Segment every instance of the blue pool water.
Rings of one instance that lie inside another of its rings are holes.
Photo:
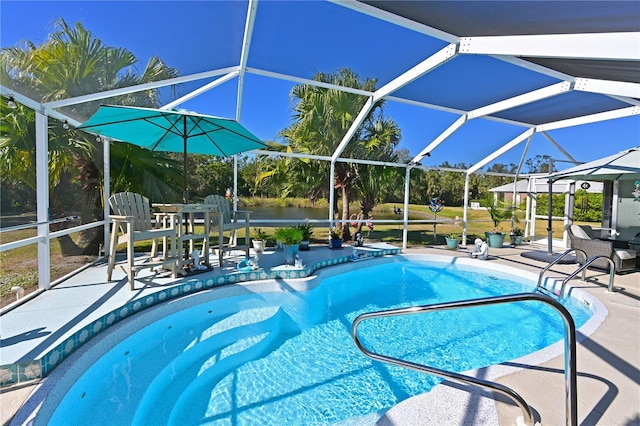
[[[430,389],[441,380],[421,373],[382,364],[368,359],[357,350],[350,335],[352,321],[360,313],[399,307],[526,292],[531,291],[535,283],[518,283],[501,274],[447,264],[405,261],[371,266],[324,279],[318,287],[304,292],[251,293],[203,303],[162,318],[120,342],[98,359],[67,391],[50,419],[37,419],[49,425],[95,424],[124,425],[188,425],[223,424],[296,425],[329,424],[358,419],[357,424],[373,424],[381,414],[400,401]],[[563,327],[560,317],[554,310],[540,303],[526,302],[373,320],[361,324],[359,334],[366,346],[380,353],[453,371],[464,371],[511,360],[538,350],[562,339]],[[591,313],[577,302],[565,302],[579,328]]]

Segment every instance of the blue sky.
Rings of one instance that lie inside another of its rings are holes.
[[[0,47],[16,46],[27,39],[39,45],[45,40],[56,18],[62,17],[69,23],[80,22],[107,45],[127,48],[135,54],[142,68],[150,56],[156,55],[185,75],[238,64],[247,5],[244,1],[198,1],[194,2],[150,1],[80,1],[44,2],[3,0],[0,4]],[[319,71],[330,73],[348,66],[362,77],[378,78],[380,86],[444,47],[445,43],[371,18],[327,2],[262,0],[259,4],[249,59],[250,67],[307,78]],[[465,58],[433,71],[430,80],[421,80],[398,92],[411,97],[421,88],[429,95],[426,99],[469,109],[477,107],[478,98],[495,100],[519,94],[513,90],[531,90],[553,83],[553,79],[520,69],[513,69],[506,80],[501,73],[508,65],[487,57],[483,65],[496,72],[474,73],[472,60]],[[263,140],[274,140],[279,131],[291,123],[288,95],[293,83],[247,73],[240,121]],[[633,117],[549,132],[551,136],[579,161],[589,161],[640,144],[640,117]],[[521,127],[479,119],[470,122],[437,148],[422,164],[438,165],[444,162],[474,164],[525,130]],[[415,155],[458,118],[457,114],[426,109],[397,102],[387,102],[385,113],[399,124],[403,138],[400,146]],[[237,80],[232,80],[181,106],[205,114],[235,117]],[[536,135],[525,158],[546,154],[560,159],[562,155],[544,136]],[[525,146],[524,142],[495,161],[501,163],[519,163]],[[210,81],[202,80],[180,86],[181,95]]]

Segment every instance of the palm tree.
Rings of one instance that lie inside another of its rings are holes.
[[[296,85],[292,90],[293,109],[295,122],[280,134],[294,152],[316,155],[331,156],[366,102],[366,97],[337,90],[308,85]],[[394,122],[383,117],[383,100],[381,100],[376,103],[350,141],[342,155],[343,157],[362,158],[390,159],[400,138],[400,132]],[[343,232],[348,234],[349,205],[353,190],[353,186],[359,175],[359,167],[356,163],[336,162],[335,167],[334,186],[342,192],[342,208]],[[304,161],[285,160],[293,166],[287,170],[295,175],[298,182],[302,181],[311,193],[317,193],[322,187],[326,188],[326,177],[329,173],[329,164]],[[373,79],[361,80],[359,76],[349,69],[344,69],[334,74],[317,73],[313,80],[374,92],[377,81]],[[338,215],[337,199],[333,214]]]
[[[62,18],[56,22],[54,32],[39,46],[27,41],[23,47],[0,48],[1,59],[0,78],[17,91],[33,98],[47,102],[176,77],[179,73],[155,57],[150,59],[141,74],[136,73],[134,67],[138,61],[132,53],[125,49],[106,46],[80,23],[70,26]],[[51,194],[57,193],[52,189],[77,184],[83,191],[83,199],[78,204],[83,207],[83,221],[92,221],[90,211],[101,212],[102,191],[100,176],[101,143],[82,132],[64,129],[62,123],[51,122],[49,132],[49,162]],[[161,200],[178,192],[171,188],[179,188],[180,163],[158,154],[145,150],[114,145],[112,152],[112,176],[115,180],[113,187],[144,188],[144,193],[152,199]],[[12,112],[3,105],[2,109],[3,137],[0,143],[1,168],[0,175],[12,177],[28,184],[35,182],[35,147],[34,114],[22,106]],[[65,108],[64,112],[70,116],[85,119],[93,113],[101,102],[154,107],[159,105],[159,90],[151,89],[108,99],[84,103]],[[87,252],[94,253],[102,235],[96,235]],[[56,213],[56,203],[52,197],[52,214]]]

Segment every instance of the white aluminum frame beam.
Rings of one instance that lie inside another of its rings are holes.
[[[419,163],[422,159],[443,142],[452,134],[460,128],[467,120],[467,116],[466,114],[458,118],[454,123],[453,123],[433,141],[416,156],[414,158],[411,162]]]
[[[500,156],[516,146],[534,134],[534,129],[530,128],[491,154],[467,170],[467,174],[473,173],[482,167]]]
[[[456,44],[450,44],[440,50],[418,64],[383,86],[374,93],[374,101],[377,101],[407,85],[455,57],[457,46]]]
[[[575,164],[579,164],[579,162],[572,156],[562,147],[549,135],[545,132],[540,132],[545,138],[549,140],[549,142],[553,144],[560,152],[564,154],[567,159],[575,163]]]
[[[333,160],[337,159],[341,155],[349,141],[369,113],[375,102],[396,91],[424,75],[455,57],[457,46],[454,44],[450,44],[437,52],[391,81],[374,92],[373,96],[369,98],[332,155]]]
[[[247,15],[244,32],[243,44],[241,54],[239,67],[238,84],[236,110],[236,120],[240,121],[242,106],[242,100],[244,84],[244,77],[245,77],[253,31],[257,12],[258,0],[249,0],[248,5]]]
[[[458,119],[417,155],[414,157],[413,162],[420,162],[426,155],[432,151],[466,123],[466,121],[523,105],[531,103],[562,94],[571,90],[571,84],[568,82],[561,82],[536,90],[491,104],[470,111]]]
[[[91,101],[98,100],[121,95],[178,84],[208,78],[215,77],[222,74],[226,74],[231,72],[238,71],[239,67],[234,66],[185,76],[183,76],[169,79],[116,89],[90,94],[49,102],[42,104],[45,108],[50,109],[79,104]]]
[[[251,154],[292,158],[310,159],[314,160],[329,161],[333,160],[328,156],[312,155],[304,153],[282,152],[274,151],[254,150],[254,151],[247,152]],[[335,162],[344,162],[379,166],[392,167],[405,168],[409,166],[408,164],[400,163],[386,162],[362,159],[342,158],[338,158]]]
[[[347,87],[305,78],[298,77],[280,73],[250,67],[246,67],[246,72],[257,75],[291,82],[301,84],[306,84],[318,87],[342,91],[348,93],[366,96],[373,96],[375,92],[352,88]]]
[[[640,98],[640,84],[636,83],[604,80],[596,79],[576,78],[575,80],[574,87],[575,90],[608,95],[619,96],[634,98]]]
[[[571,84],[565,81],[520,95],[484,106],[468,112],[467,116],[470,119],[488,115],[545,99],[565,93],[571,90]]]
[[[568,119],[543,124],[535,127],[536,132],[541,132],[592,123],[614,119],[622,118],[640,114],[640,106],[633,106],[614,110]]]
[[[159,108],[165,110],[173,108],[189,100],[198,96],[203,93],[212,89],[234,78],[239,75],[239,71],[234,71],[209,83],[169,103]]]
[[[536,35],[491,36],[471,37],[464,37],[460,39],[460,53],[469,54],[503,55],[533,57],[612,60],[640,61],[640,32],[621,32],[619,33],[550,34]]]
[[[399,26],[423,34],[437,38],[451,43],[455,43],[459,41],[458,37],[453,35],[426,25],[417,22],[382,10],[361,2],[353,0],[327,0],[333,3],[351,9],[355,11]]]
[[[73,126],[77,126],[81,124],[81,122],[65,115],[55,110],[45,107],[40,103],[28,97],[8,88],[5,86],[0,85],[0,94],[6,96],[6,97],[13,96],[15,101],[35,111],[38,111],[48,116],[56,119],[62,122],[66,121]]]

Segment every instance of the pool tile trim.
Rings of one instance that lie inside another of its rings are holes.
[[[216,277],[211,277],[191,280],[130,301],[88,324],[46,353],[39,359],[8,364],[0,366],[0,387],[10,386],[41,379],[45,377],[70,355],[95,336],[133,314],[161,303],[187,295],[224,285],[242,282],[277,279],[294,279],[307,278],[319,269],[350,262],[371,259],[378,257],[401,254],[402,249],[398,248],[368,249],[366,258],[355,259],[350,255],[321,260],[302,268],[285,268],[261,269],[249,272],[240,271]]]

